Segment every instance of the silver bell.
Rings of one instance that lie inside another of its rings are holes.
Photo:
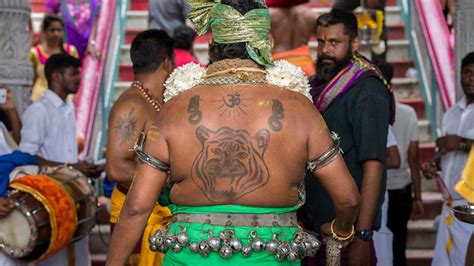
[[[294,262],[297,260],[298,260],[299,256],[297,252],[295,251],[291,251],[287,254],[289,255],[287,256],[289,261]]]
[[[268,241],[265,246],[265,250],[270,254],[275,254],[277,250],[278,246],[278,244],[279,244],[277,240],[273,239],[269,241]]]
[[[155,252],[158,251],[158,246],[154,244],[150,244],[149,246],[150,250]]]
[[[308,237],[307,241],[309,242],[312,248],[317,250],[317,248],[318,250],[321,244],[319,240],[314,236],[309,234]]]
[[[238,252],[242,250],[242,244],[241,240],[235,237],[233,237],[229,242],[229,246],[230,246],[233,252]]]
[[[164,245],[165,243],[165,237],[161,235],[156,237],[156,242],[154,242],[158,245]]]
[[[242,253],[243,257],[249,257],[251,255],[252,251],[252,250],[251,246],[243,246],[242,249]]]
[[[279,252],[278,251],[275,255],[276,260],[281,262],[285,260],[286,258],[286,254],[283,254]]]
[[[212,250],[216,251],[220,251],[219,250],[221,246],[221,240],[211,235],[210,236],[208,240],[209,246]]]
[[[255,237],[252,241],[251,248],[252,246],[253,251],[260,251],[264,249],[265,249],[265,243],[261,238],[257,237]]]
[[[208,241],[206,240],[201,240],[199,243],[198,247],[200,255],[201,254],[206,253],[210,253],[209,252],[210,247]]]
[[[219,254],[222,258],[226,259],[231,257],[233,252],[232,253],[232,248],[228,245],[223,245],[219,250]]]
[[[172,247],[172,251],[176,253],[178,253],[182,250],[182,246],[177,243]]]
[[[218,235],[218,238],[222,241],[226,241],[228,238],[228,236],[225,231],[220,231]]]
[[[187,235],[186,230],[184,230],[179,233],[178,233],[176,237],[177,243],[178,243],[182,246],[187,246],[187,245],[189,242],[190,238],[188,234]]]
[[[296,231],[298,232],[295,232],[293,236],[294,236],[294,240],[293,241],[298,244],[302,242],[303,241],[305,237],[304,238],[304,233],[300,231]]]
[[[156,245],[157,243],[157,237],[153,236],[152,235],[149,239],[149,243],[152,245]]]
[[[162,245],[158,245],[158,251],[161,253],[167,253],[165,252],[169,249],[163,244]]]
[[[291,241],[289,245],[290,245],[290,250],[293,251],[299,251],[300,249],[300,244],[296,243],[293,241]]]
[[[174,235],[172,234],[168,234],[165,239],[165,243],[164,243],[167,248],[173,247],[176,242],[176,239]]]
[[[314,256],[316,252],[315,251],[311,246],[311,243],[309,241],[305,240],[300,244],[302,253],[306,256]]]
[[[277,253],[280,253],[285,255],[285,256],[290,252],[289,248],[286,244],[282,244],[278,246],[277,249]]]
[[[189,247],[190,251],[194,253],[198,252],[199,248],[199,243],[195,242],[191,242],[189,245]]]

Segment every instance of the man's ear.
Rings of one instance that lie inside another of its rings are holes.
[[[173,58],[167,57],[164,62],[163,65],[165,69],[168,73],[170,73],[174,70],[176,66],[175,65],[175,61],[173,56]]]
[[[353,38],[351,43],[351,47],[352,53],[354,53],[359,50],[361,42],[360,43],[360,39],[359,36],[357,36]]]
[[[54,82],[60,82],[61,78],[62,78],[62,74],[60,72],[56,71],[52,73],[51,76],[51,81]]]

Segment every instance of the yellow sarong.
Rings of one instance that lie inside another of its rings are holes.
[[[462,174],[461,181],[458,182],[455,187],[456,191],[470,203],[474,203],[474,148],[471,148],[471,150],[469,156]]]
[[[160,206],[157,202],[147,222],[141,242],[140,254],[133,254],[130,256],[128,265],[148,266],[150,265],[161,266],[164,254],[158,252],[154,252],[149,249],[149,237],[157,230],[170,221],[172,215],[169,208]],[[127,196],[120,191],[115,187],[111,196],[111,207],[110,222],[115,224],[118,220],[119,215],[124,204]]]

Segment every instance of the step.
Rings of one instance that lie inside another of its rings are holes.
[[[405,28],[404,24],[395,24],[391,25],[387,25],[387,38],[388,40],[395,39],[404,39],[406,38],[405,33]]]
[[[148,0],[132,0],[131,3],[130,9],[133,10],[147,10],[148,8]],[[331,1],[325,0],[327,1],[323,1],[317,0],[318,1],[312,0],[308,5],[312,7],[330,7],[331,5]],[[387,6],[395,6],[397,5],[396,0],[388,0],[387,2]],[[45,1],[43,0],[35,0],[38,1]]]
[[[433,253],[434,251],[430,249],[431,250],[415,249],[407,249],[406,251],[407,261],[407,265],[410,266],[430,266],[432,261]]]
[[[396,99],[402,100],[405,99],[419,98],[420,97],[419,90],[419,80],[416,78],[393,78],[392,81],[392,87],[395,94]]]
[[[434,226],[434,218],[429,220],[422,220],[410,221],[408,222],[407,243],[407,249],[432,249],[435,247],[436,237],[436,233],[437,229]]]
[[[400,102],[408,105],[412,107],[415,111],[418,119],[423,119],[425,116],[424,102],[422,98],[409,98],[407,99],[401,99]]]
[[[410,61],[411,59],[408,49],[409,44],[408,40],[389,40],[388,42],[387,59],[389,62],[394,61]],[[194,52],[198,60],[204,64],[208,64],[208,43],[194,43]],[[121,47],[121,63],[131,63],[130,56],[130,44],[123,44]],[[317,42],[313,41],[308,43],[312,51],[312,56],[316,58],[316,52]],[[368,56],[370,55],[370,47],[366,46],[362,46],[361,53]]]
[[[127,11],[127,18],[126,29],[142,29],[147,28],[148,22],[148,10],[132,10]],[[389,6],[385,9],[386,11],[386,26],[393,25],[398,25],[403,24],[400,16],[401,8],[397,6]],[[317,15],[328,12],[330,11],[330,7],[321,7],[319,8],[312,8],[313,12]]]
[[[412,60],[393,60],[388,62],[394,67],[394,73],[393,77],[406,77],[407,70],[414,67],[414,64]]]
[[[427,191],[423,191],[421,196],[423,201],[424,213],[422,217],[420,217],[420,219],[425,220],[432,220],[436,218],[437,216],[441,214],[442,206],[443,202],[442,198],[442,194],[438,191],[434,192]]]
[[[44,4],[45,0],[31,0],[30,3],[31,1],[32,12],[43,12],[45,11]]]
[[[400,40],[405,39],[404,31],[404,27],[402,23],[401,25],[388,25],[388,30],[387,28],[388,35],[388,39],[391,40]],[[142,31],[146,30],[146,27],[138,29],[139,28],[127,28],[125,34],[125,39],[124,43],[126,44],[130,44],[137,34]],[[201,43],[208,43],[210,42],[212,38],[212,34],[208,31],[207,33],[201,36],[197,36],[195,42]],[[310,40],[316,40],[316,36],[313,34],[310,38]],[[405,72],[403,72],[404,76]]]
[[[130,6],[130,10],[148,10],[148,0],[131,0]]]

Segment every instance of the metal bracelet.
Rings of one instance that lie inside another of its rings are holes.
[[[340,139],[338,135],[334,132],[331,132],[331,137],[333,141],[333,144],[320,156],[307,164],[307,169],[311,171],[312,172],[323,167],[327,165],[335,159],[340,152],[339,143],[340,145]]]
[[[163,172],[169,172],[170,168],[170,166],[166,163],[159,160],[148,154],[144,151],[144,146],[146,139],[147,136],[145,132],[141,132],[139,137],[135,143],[132,149],[137,155],[140,162],[142,162],[154,168]]]

